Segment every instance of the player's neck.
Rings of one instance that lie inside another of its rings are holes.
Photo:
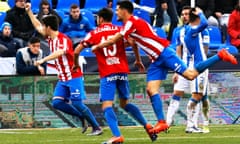
[[[56,38],[58,36],[59,32],[57,31],[52,31],[50,37],[52,39]]]
[[[127,14],[125,18],[123,19],[123,23],[127,22],[130,18],[132,15],[131,14]]]

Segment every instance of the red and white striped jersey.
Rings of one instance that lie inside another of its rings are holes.
[[[152,28],[147,22],[142,19],[135,16],[131,16],[126,23],[125,23],[123,28],[120,33],[127,39],[130,37],[134,38],[137,45],[145,51],[152,59],[152,60],[156,60],[159,56],[163,50],[165,48],[169,46],[169,41],[165,39],[161,38],[154,32]]]
[[[80,77],[83,75],[80,69],[76,72],[73,72],[72,70],[73,64],[73,60],[74,52],[72,42],[67,36],[59,32],[58,36],[56,38],[52,39],[49,38],[48,41],[50,49],[52,53],[58,50],[64,50],[65,53],[61,56],[54,60],[55,62],[55,66],[58,71],[58,74],[59,80],[63,81],[67,81],[72,79],[73,78]]]
[[[99,49],[95,52],[98,64],[99,72],[101,78],[107,76],[111,74],[122,73],[129,73],[128,63],[125,51],[124,43],[123,40],[119,40],[119,41],[111,46]],[[120,32],[120,27],[110,24],[102,24],[94,30],[89,33],[88,34],[82,42],[82,44],[86,47],[87,47],[101,43],[114,36],[116,33]]]

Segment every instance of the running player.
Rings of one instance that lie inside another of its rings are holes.
[[[158,133],[167,130],[168,126],[165,120],[164,116],[162,103],[161,98],[159,94],[159,88],[162,80],[166,79],[168,69],[172,70],[190,80],[192,80],[209,67],[221,60],[229,62],[233,64],[237,64],[238,63],[236,59],[233,55],[229,54],[226,49],[219,51],[218,54],[213,56],[207,60],[199,63],[194,69],[188,68],[185,64],[175,53],[169,46],[169,42],[168,41],[157,36],[153,31],[151,27],[147,22],[140,18],[133,16],[133,5],[130,1],[124,0],[126,1],[119,1],[117,4],[116,12],[119,20],[122,20],[124,24],[124,28],[110,39],[106,41],[92,47],[92,51],[112,45],[124,37],[127,39],[130,37],[134,39],[137,45],[143,49],[151,58],[152,62],[148,69],[147,74],[147,92],[150,97],[151,103],[158,120],[157,124],[155,126],[151,131],[153,133]],[[205,27],[208,26],[206,22]]]
[[[202,97],[202,89],[200,89],[199,85],[195,85],[195,82],[201,78],[197,77],[194,81],[189,81],[181,76],[174,74],[173,78],[174,86],[174,90],[172,98],[169,105],[167,113],[167,117],[166,117],[168,125],[171,125],[173,121],[173,117],[174,115],[178,110],[180,102],[181,97],[184,95],[184,92],[189,92],[191,83],[193,83],[193,85],[191,88],[191,93],[193,93],[193,96],[200,95],[199,97]],[[188,66],[193,67],[193,60],[194,56],[191,56],[188,51],[186,47],[186,45],[184,41],[185,33],[185,27],[188,25],[189,21],[189,14],[191,10],[191,6],[184,6],[181,13],[181,18],[183,22],[184,25],[175,29],[174,32],[174,36],[172,37],[176,38],[172,40],[172,43],[177,45],[177,51],[176,49],[177,54],[187,65]],[[205,127],[204,131],[198,128],[198,118],[200,109],[200,104],[198,104],[197,106],[196,104],[194,116],[192,120],[187,120],[194,123],[194,126],[191,127],[186,130],[187,133],[192,133],[209,132],[209,129],[207,132],[207,127]],[[202,49],[203,52],[207,52],[208,48],[209,40],[209,35],[207,29],[203,29],[205,30],[201,32],[201,38],[196,48]],[[209,105],[208,100],[206,94],[203,99],[204,120],[205,118],[207,122],[208,120],[208,116],[205,110],[209,110]],[[206,83],[202,86],[205,92],[207,87],[207,73],[205,70],[206,75],[205,79]]]
[[[31,4],[27,2],[26,6],[26,10],[34,26],[39,33],[46,37],[48,37],[48,41],[51,52],[51,54],[47,56],[42,59],[37,61],[36,65],[39,65],[50,60],[55,60],[55,65],[58,71],[58,76],[59,80],[56,85],[55,89],[52,103],[53,107],[59,110],[72,115],[80,117],[84,117],[91,125],[93,129],[91,135],[98,135],[102,134],[102,129],[100,128],[98,123],[90,110],[82,101],[85,97],[84,87],[83,80],[83,74],[80,68],[74,72],[71,69],[73,65],[73,60],[74,52],[71,40],[67,36],[63,34],[58,31],[59,26],[57,17],[53,16],[48,16],[42,19],[43,23],[42,25],[33,14],[31,10]],[[82,132],[84,133],[87,129],[85,127]],[[71,104],[67,103],[71,99]]]
[[[123,143],[124,137],[122,136],[118,127],[118,122],[113,107],[112,109],[114,99],[115,91],[117,90],[119,95],[120,103],[120,107],[122,108],[134,118],[142,125],[143,125],[146,131],[149,135],[153,142],[155,139],[156,141],[157,135],[148,133],[152,127],[150,123],[149,125],[146,120],[143,116],[139,109],[133,104],[128,101],[130,93],[129,89],[128,76],[129,71],[127,58],[125,51],[124,43],[123,39],[116,43],[111,46],[105,47],[103,49],[99,49],[95,51],[96,56],[98,64],[99,71],[100,77],[100,99],[102,103],[102,109],[104,113],[105,118],[111,130],[113,137],[107,141],[102,143],[106,144],[119,143]],[[97,19],[98,27],[94,30],[89,33],[81,43],[77,46],[75,50],[74,61],[75,64],[74,69],[79,68],[78,59],[80,51],[84,48],[97,44],[110,38],[120,31],[120,27],[111,24],[113,13],[109,8],[104,8],[99,11],[97,15]],[[135,66],[136,64],[142,72],[144,67],[141,61],[137,47],[134,47],[134,51],[136,56]],[[132,40],[130,44],[133,44]]]

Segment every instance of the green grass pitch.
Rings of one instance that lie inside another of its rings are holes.
[[[210,127],[211,132],[207,134],[185,134],[184,129],[185,131],[185,126],[175,126],[171,128],[169,133],[160,133],[158,136],[158,140],[153,143],[150,140],[142,127],[121,127],[121,131],[125,139],[125,144],[187,144],[240,144],[240,125],[215,125]],[[107,126],[104,130],[104,134],[100,136],[86,136],[86,134],[81,134],[79,128],[50,129],[0,129],[0,143],[3,144],[99,144],[104,141],[111,137],[111,132]],[[87,133],[90,133],[91,129],[90,127]]]

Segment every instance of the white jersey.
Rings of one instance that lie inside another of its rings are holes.
[[[208,83],[208,70],[207,70],[204,72],[194,79],[195,80],[190,81],[179,75],[179,77],[177,83],[174,84],[174,90],[183,91],[187,93],[204,93],[204,95],[207,91]],[[185,36],[185,26],[181,26],[183,27],[178,28],[176,32],[174,34],[178,35],[174,37],[177,39],[172,41],[178,45],[181,45],[182,47],[181,59],[186,63],[188,67],[192,68],[200,61],[194,61],[196,54],[190,54],[186,45]],[[199,43],[196,44],[196,48],[200,48],[200,51],[204,52],[203,46],[209,44],[209,35],[207,31],[205,29],[203,32],[199,33]],[[202,55],[202,60],[206,59],[206,55]]]

